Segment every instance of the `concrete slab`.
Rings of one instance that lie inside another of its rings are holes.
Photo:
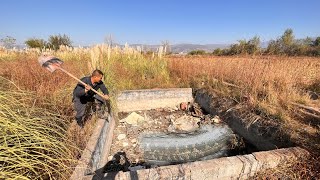
[[[115,177],[116,180],[130,180],[137,179],[141,180],[154,179],[189,179],[200,180],[205,179],[209,180],[220,179],[246,179],[251,176],[253,176],[259,171],[264,170],[269,168],[273,168],[282,163],[291,162],[309,156],[309,153],[305,150],[301,148],[297,147],[293,147],[262,152],[257,152],[249,155],[228,157],[221,158],[203,161],[199,161],[195,162],[176,165],[167,166],[149,169],[142,170],[138,170],[134,173],[130,172],[119,172]],[[132,176],[133,173],[136,176]]]
[[[169,107],[174,108],[182,102],[189,102],[193,101],[192,92],[192,88],[172,88],[168,89],[158,89],[136,90],[132,90],[124,91],[120,93],[117,99],[117,106],[120,112],[126,112],[143,110],[147,110],[159,108]]]
[[[75,180],[84,179],[84,178],[87,174],[91,174],[101,166],[99,161],[105,161],[105,154],[109,154],[108,153],[110,149],[111,143],[105,143],[112,141],[108,139],[110,139],[110,136],[112,140],[112,135],[115,123],[113,117],[109,115],[108,120],[109,121],[107,121],[103,119],[98,119],[96,125],[90,138],[85,149],[84,150],[80,159],[70,179]]]

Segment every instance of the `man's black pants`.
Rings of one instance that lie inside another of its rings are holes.
[[[76,96],[73,100],[74,106],[76,112],[76,116],[75,117],[78,124],[81,125],[84,123],[83,120],[84,117],[86,112],[86,108],[87,109],[89,105],[91,109],[91,105],[95,104],[97,108],[95,108],[96,111],[100,110],[99,107],[101,108],[102,105],[107,105],[106,100],[105,100],[101,97],[99,95],[95,95],[91,98],[78,98]]]

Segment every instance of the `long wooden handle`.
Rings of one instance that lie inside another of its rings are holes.
[[[60,67],[58,67],[60,70],[67,74],[71,77],[78,81],[80,83],[85,86],[89,86],[88,85],[73,75],[64,69]],[[92,91],[96,93],[104,99],[107,100],[109,99],[105,98],[105,96],[101,93],[92,88],[91,89]]]

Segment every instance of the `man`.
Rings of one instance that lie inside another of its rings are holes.
[[[97,69],[93,71],[91,76],[83,77],[81,80],[87,85],[85,86],[79,83],[76,86],[73,92],[73,99],[74,107],[76,111],[76,115],[75,117],[77,122],[80,127],[84,127],[84,117],[87,106],[89,104],[95,103],[96,105],[96,110],[99,116],[103,116],[105,114],[104,113],[101,107],[104,103],[106,106],[106,100],[110,99],[109,98],[108,94],[109,94],[108,90],[102,81],[103,73],[99,70]],[[105,97],[101,97],[91,90],[91,88],[97,90],[101,89]],[[99,117],[102,118],[107,118],[105,117]]]

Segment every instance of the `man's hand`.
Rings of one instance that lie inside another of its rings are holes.
[[[92,87],[89,85],[85,85],[85,93],[86,93],[90,90],[91,90]]]

